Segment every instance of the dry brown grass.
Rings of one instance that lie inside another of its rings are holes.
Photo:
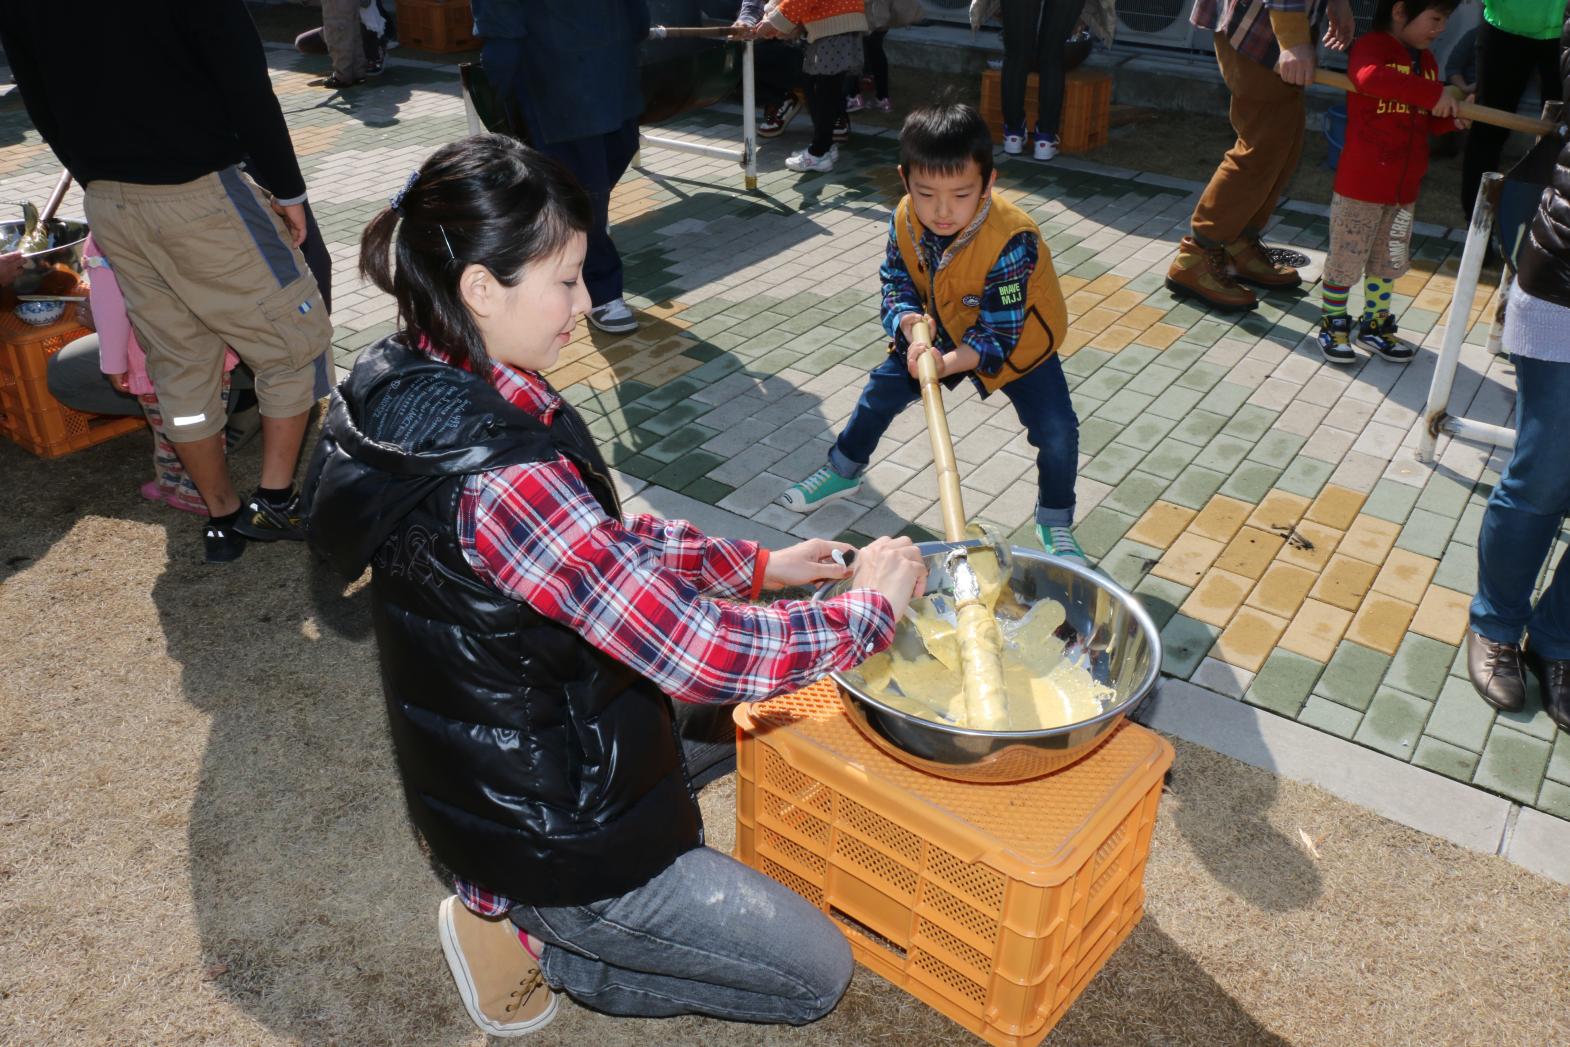
[[[145,437],[133,437],[51,464],[0,445],[0,481],[12,497],[0,526],[0,992],[0,1044],[453,1045],[481,1043],[459,1008],[432,932],[442,893],[408,830],[392,771],[364,603],[315,571],[299,547],[254,547],[236,566],[200,566],[194,520],[141,502],[134,491],[146,473]],[[1570,890],[1389,823],[1334,798],[1181,744],[1173,791],[1164,801],[1148,877],[1148,915],[1048,1041],[1052,1045],[1464,1044],[1535,1045],[1570,1042]],[[833,1044],[860,1047],[910,1047],[968,1042],[960,1030],[876,977],[862,973],[836,1013],[810,1029],[769,1029],[684,1018],[653,1023],[609,1019],[570,1007],[536,1044]],[[720,781],[703,796],[714,845],[732,843],[732,785]],[[1300,844],[1299,829],[1317,838],[1318,861]]]

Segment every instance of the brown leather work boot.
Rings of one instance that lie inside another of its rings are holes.
[[[1234,277],[1238,282],[1266,289],[1283,289],[1297,287],[1302,283],[1301,276],[1295,268],[1277,263],[1271,260],[1257,237],[1245,237],[1227,244],[1226,251]]]
[[[1190,236],[1185,236],[1169,269],[1165,282],[1166,287],[1176,294],[1197,299],[1216,309],[1224,311],[1247,311],[1258,305],[1257,297],[1230,275],[1226,247],[1205,248]]]

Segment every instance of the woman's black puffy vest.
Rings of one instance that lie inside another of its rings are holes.
[[[1544,192],[1539,209],[1530,225],[1526,241],[1519,252],[1517,281],[1522,290],[1535,297],[1570,308],[1570,137],[1566,130],[1570,115],[1562,113],[1559,125],[1560,150],[1549,189]],[[1570,12],[1567,13],[1561,38],[1560,72],[1564,88],[1570,91]]]
[[[583,904],[638,887],[702,840],[701,824],[673,725],[670,701],[655,684],[474,575],[456,541],[456,516],[464,478],[474,473],[566,454],[608,514],[619,517],[619,507],[603,461],[578,415],[566,405],[549,428],[506,402],[487,382],[388,340],[371,348],[335,393],[307,483],[312,544],[350,578],[372,563],[371,599],[391,732],[412,818],[438,859],[460,876],[521,903],[549,906]]]

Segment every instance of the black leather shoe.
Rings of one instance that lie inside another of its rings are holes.
[[[1541,688],[1544,707],[1548,715],[1561,730],[1570,732],[1570,660],[1557,660],[1534,655],[1528,645],[1527,664],[1538,678]]]
[[[1467,662],[1469,677],[1479,695],[1489,704],[1502,711],[1512,712],[1521,710],[1525,703],[1526,691],[1521,662],[1521,650],[1518,644],[1497,643],[1483,637],[1470,627],[1466,635]]]

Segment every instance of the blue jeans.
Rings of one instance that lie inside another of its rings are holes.
[[[1570,440],[1570,364],[1517,357],[1517,441],[1510,462],[1490,498],[1478,538],[1479,589],[1471,605],[1471,626],[1482,636],[1495,642],[1518,643],[1527,631],[1533,651],[1552,660],[1570,659],[1570,576],[1563,556],[1535,609],[1531,601],[1533,587],[1570,505],[1570,465],[1565,457]]]
[[[582,1004],[609,1014],[648,1017],[700,1014],[736,1021],[806,1024],[831,1012],[848,986],[855,965],[847,941],[827,916],[781,884],[710,848],[689,850],[648,883],[620,896],[582,906],[540,908],[516,905],[509,914],[514,923],[545,942],[540,965],[546,981]]]
[[[1046,526],[1069,526],[1073,524],[1078,456],[1078,425],[1059,358],[1055,354],[1031,371],[1002,387],[1001,392],[1010,400],[1037,455],[1038,481],[1037,523]],[[909,375],[903,355],[891,355],[870,372],[869,379],[850,418],[829,454],[829,464],[840,476],[855,477],[866,468],[884,432],[900,412],[921,398],[919,383]]]

